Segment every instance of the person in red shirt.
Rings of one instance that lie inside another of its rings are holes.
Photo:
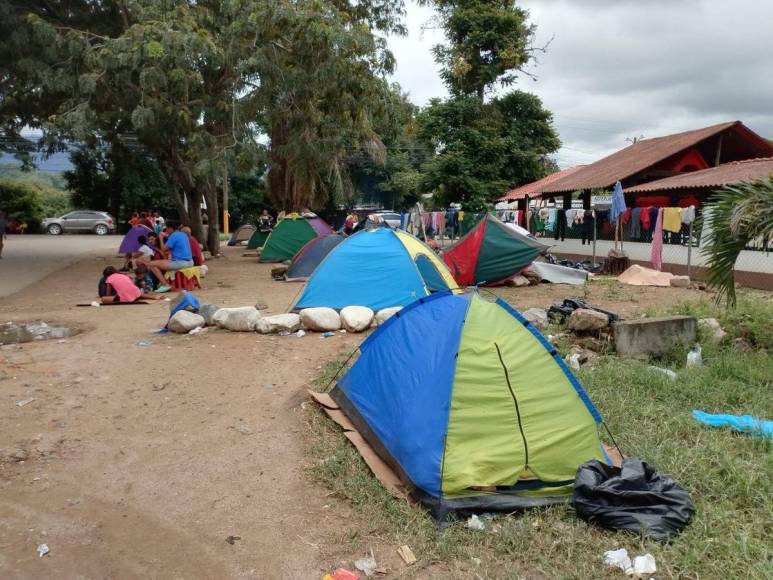
[[[195,266],[200,266],[204,264],[205,260],[202,248],[200,244],[197,239],[192,236],[192,231],[190,227],[185,226],[180,229],[188,236],[193,260]]]

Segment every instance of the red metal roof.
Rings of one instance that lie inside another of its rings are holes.
[[[616,181],[631,177],[722,132],[732,129],[749,148],[758,153],[748,157],[773,156],[773,145],[746,127],[739,121],[735,121],[662,137],[639,140],[635,143],[598,161],[568,175],[538,188],[540,193],[558,193],[589,189],[612,187]]]
[[[712,188],[717,188],[730,184],[742,182],[750,182],[773,175],[773,157],[755,159],[728,163],[698,171],[686,173],[631,187],[626,189],[626,193],[650,192],[679,189]]]
[[[583,167],[583,164],[558,171],[534,182],[521,186],[510,191],[503,196],[497,199],[497,201],[513,201],[521,199],[527,196],[532,196],[540,191],[540,189],[548,186],[558,180],[573,174]]]

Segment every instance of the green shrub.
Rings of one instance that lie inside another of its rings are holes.
[[[24,183],[5,180],[0,180],[0,208],[11,218],[28,224],[28,231],[37,231],[44,216],[44,209],[38,191],[33,187]]]

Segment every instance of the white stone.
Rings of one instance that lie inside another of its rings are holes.
[[[338,313],[334,309],[325,307],[314,307],[301,310],[299,314],[301,322],[306,329],[319,332],[334,331],[341,329],[341,319]]]
[[[203,278],[208,274],[208,266],[203,264],[204,265],[199,266],[200,277]]]
[[[222,309],[218,306],[213,304],[203,304],[199,310],[199,314],[204,317],[206,326],[213,326],[216,324],[214,318],[217,312]]]
[[[687,288],[690,286],[690,278],[687,276],[675,276],[670,279],[670,286],[674,287]]]
[[[387,320],[402,309],[402,307],[398,306],[396,307],[391,307],[380,310],[376,313],[375,318],[376,323],[379,325],[383,324]]]
[[[204,317],[198,314],[183,310],[174,314],[169,321],[167,327],[171,332],[180,333],[180,334],[187,333],[193,329],[201,327],[205,325],[205,321]]]
[[[727,334],[722,328],[719,322],[716,318],[706,318],[698,320],[698,325],[706,330],[711,335],[713,339],[717,341],[721,341]]]
[[[528,321],[535,327],[541,329],[545,329],[548,325],[548,317],[546,312],[544,309],[536,308],[529,308],[522,313],[523,317]]]
[[[251,332],[255,330],[257,324],[261,317],[260,312],[252,306],[247,307],[227,308],[222,308],[215,313],[213,319],[217,326],[231,331],[244,332]]]
[[[581,332],[601,330],[609,325],[609,320],[607,315],[591,309],[577,309],[570,314],[569,322],[569,326],[572,330]]]
[[[521,275],[518,275],[508,280],[505,283],[506,286],[513,287],[523,287],[531,285],[529,279]]]
[[[301,326],[300,315],[292,313],[286,313],[259,318],[255,330],[261,334],[284,333],[293,333],[299,330]]]
[[[361,332],[368,328],[373,320],[374,316],[373,310],[367,307],[361,306],[349,306],[342,309],[340,313],[341,323],[348,332]]]

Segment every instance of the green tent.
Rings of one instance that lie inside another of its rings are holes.
[[[261,231],[260,229],[256,229],[250,238],[247,245],[247,249],[256,249],[263,246],[266,240],[270,236],[271,231]]]
[[[291,259],[305,244],[318,235],[330,235],[332,230],[325,221],[313,214],[301,216],[295,212],[284,217],[276,226],[265,241],[259,262],[280,262]]]

